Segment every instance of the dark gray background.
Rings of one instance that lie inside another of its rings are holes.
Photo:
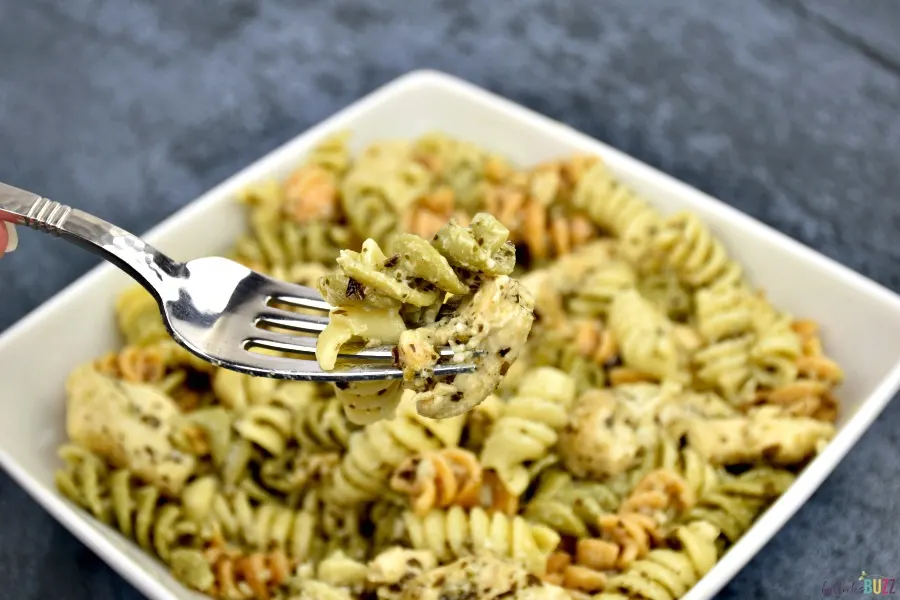
[[[900,222],[900,4],[887,0],[833,0],[613,1],[585,0],[352,2],[113,0],[0,0],[0,179],[97,213],[128,229],[141,233],[226,177],[367,92],[416,67],[431,67],[451,72],[572,125],[698,187],[895,290],[900,288],[900,248],[895,241]],[[900,405],[894,402],[814,497],[722,594],[723,598],[820,598],[823,581],[869,572],[900,578]],[[4,597],[63,600],[137,598],[132,589],[43,512],[4,475],[0,479],[0,585]],[[6,328],[98,262],[86,253],[24,231],[19,251],[0,262],[0,328]]]

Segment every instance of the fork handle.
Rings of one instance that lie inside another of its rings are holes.
[[[162,283],[181,276],[185,268],[184,264],[172,260],[136,236],[95,216],[48,199],[36,194],[0,182],[0,220],[27,227],[56,237],[60,237],[104,258],[126,272],[158,297],[162,289]]]

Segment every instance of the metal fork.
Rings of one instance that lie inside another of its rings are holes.
[[[316,337],[328,323],[327,313],[331,308],[314,289],[273,279],[233,261],[219,257],[201,258],[184,263],[173,260],[130,233],[87,213],[0,182],[0,219],[60,237],[104,258],[127,273],[151,293],[159,305],[165,326],[175,341],[194,354],[215,365],[243,373],[280,379],[344,382],[400,379],[404,373],[393,365],[394,347],[385,346],[341,354],[342,360],[359,363],[325,372],[314,358]],[[435,366],[435,375],[444,376],[472,372],[473,364],[446,363]],[[263,354],[252,349],[274,350],[311,358],[293,358]],[[274,302],[319,313],[309,316],[274,306]],[[443,348],[439,351],[443,358],[453,357],[452,349]],[[271,331],[260,326],[276,327],[293,333]]]

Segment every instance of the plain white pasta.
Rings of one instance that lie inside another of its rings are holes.
[[[494,424],[481,452],[480,461],[485,468],[494,469],[509,492],[517,497],[524,492],[530,481],[528,465],[546,457],[558,438],[557,432],[568,422],[568,413],[575,396],[575,381],[565,373],[550,367],[541,367],[524,376],[520,384],[518,394],[504,406],[500,417]]]
[[[609,326],[618,341],[625,364],[662,380],[676,380],[683,379],[686,373],[684,366],[685,357],[676,340],[672,323],[655,307],[642,297],[636,289],[629,289],[616,296],[610,308],[608,320]]]

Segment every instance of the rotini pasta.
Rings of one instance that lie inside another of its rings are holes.
[[[682,519],[686,522],[712,523],[717,529],[719,534],[717,546],[721,554],[729,543],[734,543],[749,527],[769,503],[786,491],[795,479],[795,475],[787,470],[774,469],[769,467],[759,467],[750,470],[739,476],[726,478],[716,488],[699,499],[697,505],[686,513]]]
[[[663,314],[640,295],[637,291],[632,289],[617,295],[610,308],[608,321],[609,326],[619,345],[620,354],[626,366],[630,366],[661,380],[678,380],[683,378],[685,372],[684,365],[686,358],[675,337],[673,325]]]
[[[452,221],[438,232],[431,243],[410,234],[397,234],[393,244],[395,252],[389,259],[374,240],[366,240],[360,253],[345,251],[337,261],[344,273],[322,281],[323,296],[334,299],[339,308],[332,310],[330,322],[319,338],[315,355],[325,370],[333,368],[343,345],[355,338],[371,343],[398,342],[397,360],[406,372],[406,385],[417,391],[416,404],[422,415],[434,418],[449,418],[470,410],[496,389],[501,377],[516,359],[527,338],[533,317],[531,295],[508,276],[514,264],[514,249],[507,242],[508,231],[494,218],[480,212],[466,229]],[[400,387],[395,383],[348,384],[343,391],[357,392],[347,400],[348,416],[358,423],[367,423],[390,415],[399,398]],[[460,299],[456,312],[431,323],[409,329],[400,317],[401,306],[441,308],[445,293]],[[477,371],[441,380],[434,378],[432,370],[439,357],[435,347],[448,345],[455,350],[455,359],[473,361]]]
[[[388,242],[391,235],[398,230],[403,214],[417,198],[425,194],[432,184],[432,175],[429,170],[413,159],[413,145],[405,141],[393,140],[370,145],[359,157],[350,168],[341,185],[341,202],[349,223],[356,235],[362,239],[370,238],[381,244]]]
[[[165,500],[159,489],[151,485],[136,486],[132,473],[125,468],[110,472],[101,458],[81,447],[71,445],[63,448],[60,453],[67,467],[56,473],[57,486],[68,498],[100,520],[114,527],[126,537],[133,540],[144,550],[169,563],[173,548],[190,546],[198,542],[200,533],[197,526],[185,518],[184,512],[178,503]]]
[[[668,265],[681,279],[685,284],[694,288],[741,285],[744,281],[742,267],[730,258],[721,242],[715,238],[698,216],[692,213],[681,212],[666,218],[657,234],[654,243],[659,254]]]
[[[542,367],[527,375],[521,382],[518,395],[507,403],[501,416],[492,428],[481,452],[481,463],[486,468],[495,470],[500,479],[511,494],[517,496],[522,494],[530,482],[528,464],[545,458],[558,439],[558,431],[568,423],[568,410],[574,400],[575,392],[575,382],[563,372],[549,367]]]
[[[124,346],[74,370],[66,384],[67,444],[60,448],[56,487],[67,500],[155,556],[186,586],[220,600],[445,600],[450,597],[569,600],[671,600],[682,597],[748,529],[834,435],[844,371],[828,354],[816,323],[785,313],[756,288],[697,214],[662,215],[596,156],[572,156],[521,167],[467,141],[436,133],[413,139],[379,141],[353,153],[347,131],[324,137],[282,180],[256,181],[240,194],[248,226],[229,254],[248,268],[319,290],[333,309],[316,353],[324,369],[349,360],[360,346],[394,345],[406,379],[341,385],[250,377],[207,364],[170,339],[151,293],[131,286],[116,298],[115,318]],[[478,370],[453,378],[432,376],[444,345]]]
[[[572,198],[573,204],[586,212],[596,224],[608,231],[620,240],[622,254],[636,264],[641,264],[648,259],[653,249],[653,242],[662,224],[662,216],[644,200],[617,180],[602,161],[597,160],[584,174],[575,189]]]
[[[440,562],[462,557],[481,550],[489,550],[502,557],[509,557],[518,561],[536,576],[544,573],[548,556],[556,548],[560,536],[547,526],[530,523],[520,516],[511,517],[499,512],[489,513],[477,507],[467,512],[459,507],[452,507],[446,511],[434,510],[421,517],[409,512],[403,517],[406,530],[413,548],[430,550]]]
[[[541,475],[539,486],[531,500],[527,503],[523,515],[531,521],[545,524],[562,534],[580,538],[599,533],[599,518],[614,511],[622,499],[610,487],[602,483],[582,480],[574,480],[567,472],[557,469],[551,469]]]
[[[407,395],[401,402],[394,418],[378,421],[353,434],[348,448],[340,464],[326,481],[323,492],[328,500],[340,505],[351,505],[374,500],[387,491],[391,474],[408,456],[445,447],[458,446],[464,424],[464,416],[438,420],[423,417],[417,413],[411,396]]]
[[[605,592],[593,597],[602,600],[623,600],[636,597],[651,600],[674,600],[686,594],[694,584],[713,567],[718,557],[714,543],[717,530],[708,523],[698,522],[681,527],[674,533],[673,542],[677,543],[678,549],[658,549],[651,551],[645,559],[637,561],[621,574],[611,578],[606,585],[609,593]]]
[[[423,515],[433,508],[445,508],[449,506],[474,507],[480,503],[483,480],[483,469],[476,456],[470,452],[459,448],[449,448],[438,451],[428,452],[422,455],[411,457],[405,461],[395,470],[390,483],[393,490],[410,496],[413,509],[418,515]]]
[[[245,492],[223,493],[216,479],[210,475],[196,479],[184,490],[183,501],[187,517],[200,525],[211,539],[229,539],[239,543],[245,550],[260,551],[274,548],[301,562],[322,554],[326,542],[321,527],[317,498],[314,493],[307,496],[301,509],[295,510],[273,504],[254,505]]]

